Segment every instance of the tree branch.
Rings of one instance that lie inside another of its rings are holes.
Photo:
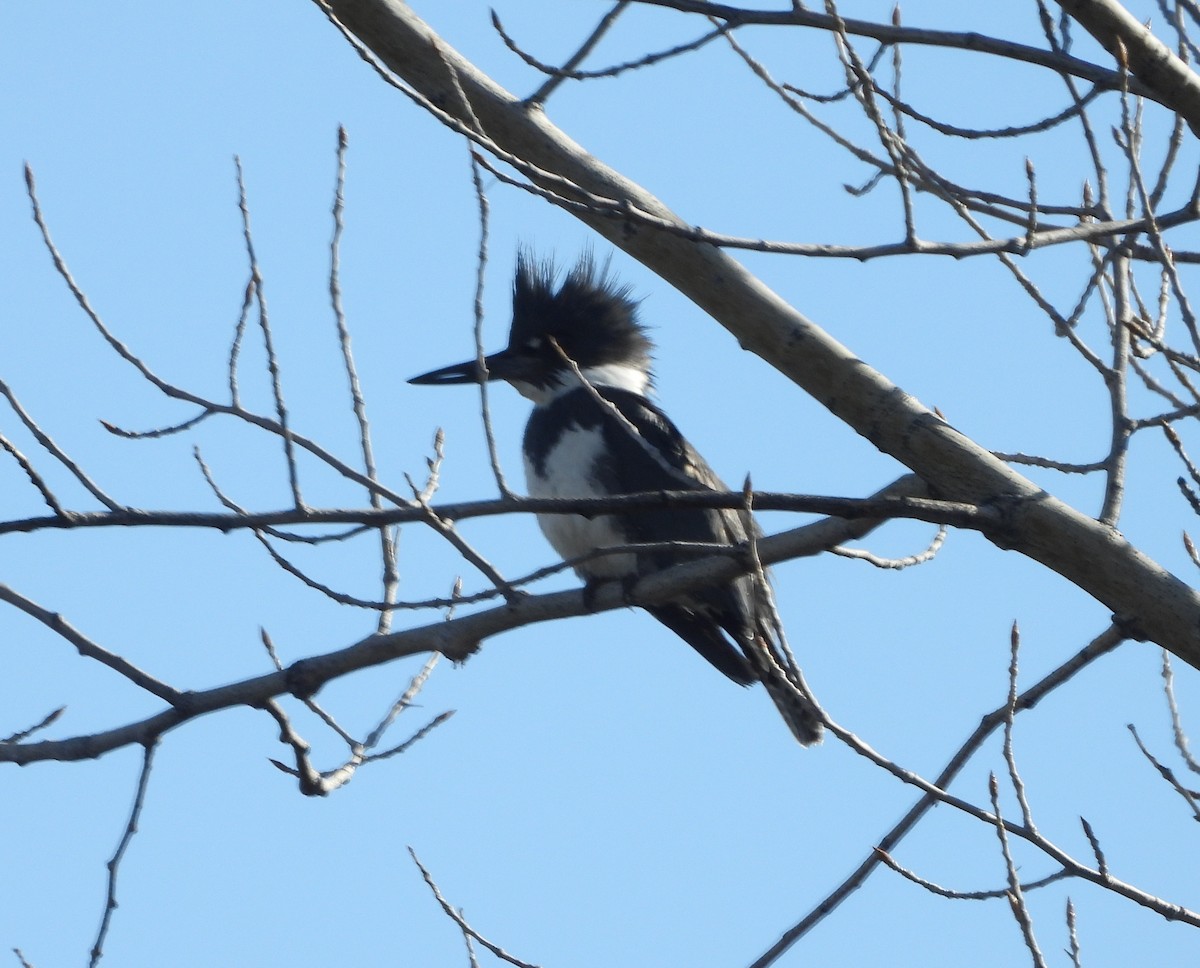
[[[585,223],[658,274],[734,334],[742,345],[769,362],[870,442],[920,475],[940,497],[996,508],[1005,522],[988,536],[1001,548],[1020,551],[1071,581],[1110,608],[1131,635],[1153,640],[1200,669],[1200,595],[1128,543],[1120,533],[1076,510],[1017,473],[902,390],[789,305],[721,251],[651,229],[628,230],[607,216],[579,215]],[[470,117],[501,149],[548,173],[546,184],[561,191],[564,179],[589,193],[683,224],[661,201],[604,164],[465,60],[399,0],[316,0],[319,4],[425,101],[467,123],[467,116],[458,106],[463,96],[470,102]]]
[[[599,498],[541,498],[519,497],[430,505],[428,510],[416,507],[373,509],[315,509],[225,513],[131,509],[112,512],[67,512],[57,515],[0,522],[0,535],[48,530],[147,527],[202,528],[226,532],[304,525],[356,525],[374,527],[424,521],[430,512],[447,522],[515,513],[592,514],[673,508],[742,508],[744,498],[735,492],[656,491]],[[875,496],[863,498],[760,492],[753,493],[752,504],[754,511],[790,511],[848,518],[911,519],[982,531],[1002,525],[1003,517],[996,511],[959,502],[940,501],[920,495],[917,479],[909,474]]]
[[[1056,0],[1061,8],[1084,27],[1087,31],[1139,80],[1149,93],[1138,91],[1181,115],[1195,134],[1200,135],[1200,78],[1166,45],[1115,0]]]
[[[1120,73],[1071,56],[976,33],[938,30],[838,17],[805,9],[798,3],[787,10],[760,10],[698,0],[636,0],[640,3],[715,18],[733,26],[766,25],[806,27],[870,38],[885,44],[899,44],[959,49],[1001,57],[1046,68],[1093,82],[1107,89],[1118,90],[1121,86]],[[1163,98],[1156,89],[1140,84],[1130,92],[1156,100]]]
[[[202,691],[170,693],[172,706],[156,715],[103,732],[60,740],[0,745],[0,762],[23,764],[49,760],[64,761],[91,759],[130,744],[148,744],[172,729],[201,715],[236,706],[260,707],[273,698],[287,694],[308,697],[335,678],[408,656],[434,651],[461,662],[477,651],[484,639],[498,633],[531,624],[637,605],[650,605],[674,599],[689,589],[728,582],[755,567],[746,557],[716,556],[685,563],[644,577],[629,591],[620,582],[608,583],[586,594],[582,589],[519,598],[513,602],[458,618],[396,632],[371,635],[342,649],[298,661],[281,670]],[[756,542],[762,565],[818,554],[842,542],[860,539],[883,522],[878,519],[851,521],[841,518],[827,518]],[[877,497],[921,488],[912,478],[903,478]]]

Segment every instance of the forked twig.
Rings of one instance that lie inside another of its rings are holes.
[[[430,873],[417,856],[411,845],[408,850],[414,863],[418,868],[426,884],[443,911],[459,928],[464,936],[481,945],[498,958],[516,968],[538,968],[538,966],[515,957],[496,944],[479,934],[465,919],[462,913],[456,909],[447,901]]]

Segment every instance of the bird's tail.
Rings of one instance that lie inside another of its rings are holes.
[[[824,727],[822,719],[809,702],[789,680],[775,681],[768,677],[763,677],[763,684],[785,722],[799,743],[804,746],[819,744],[823,740]]]
[[[804,746],[814,745],[823,741],[824,717],[819,711],[798,669],[781,655],[771,635],[761,628],[754,638],[755,648],[747,651],[757,674],[784,721],[800,744]]]

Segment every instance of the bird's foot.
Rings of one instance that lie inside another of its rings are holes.
[[[614,582],[619,583],[621,590],[623,603],[627,606],[633,605],[633,593],[639,578],[635,573],[616,579],[591,579],[584,582],[583,593],[585,607],[588,612],[596,611],[596,598],[601,588]]]
[[[585,609],[590,613],[596,611],[596,605],[595,600],[599,590],[606,582],[603,580],[586,580],[582,590]]]

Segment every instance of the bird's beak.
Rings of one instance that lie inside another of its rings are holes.
[[[497,353],[486,356],[483,361],[486,373],[480,368],[479,361],[475,359],[437,369],[409,379],[409,383],[415,385],[453,385],[479,383],[486,381],[520,379],[524,370],[519,357],[506,349]]]

